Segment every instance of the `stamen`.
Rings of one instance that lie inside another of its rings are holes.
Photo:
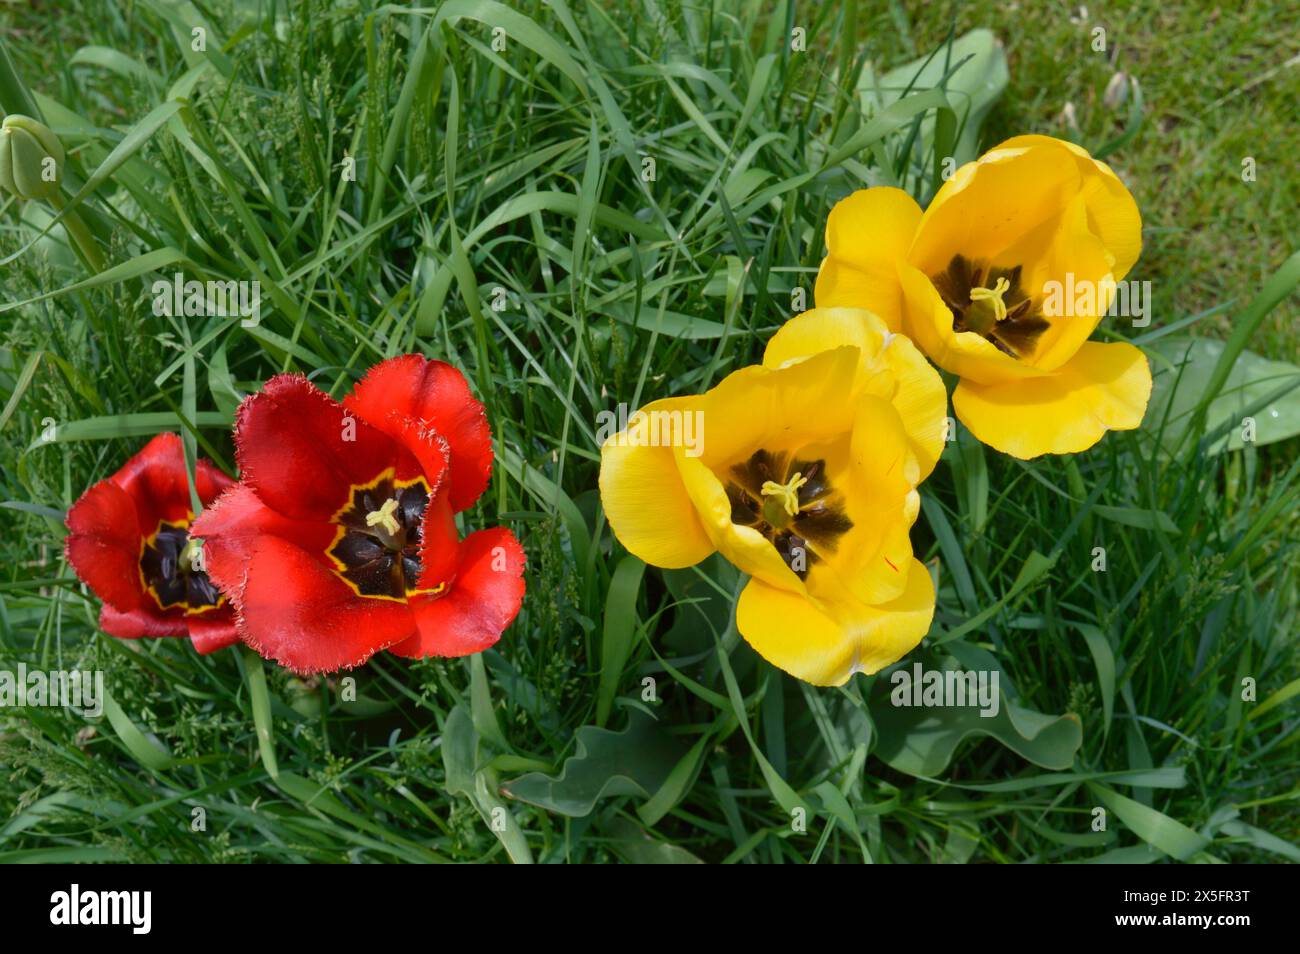
[[[202,543],[197,538],[189,537],[179,556],[179,562],[182,572],[189,573],[197,569],[201,570],[202,556]]]
[[[779,497],[787,514],[794,517],[799,511],[798,491],[808,480],[800,474],[796,472],[785,485],[771,480],[764,481],[760,491],[764,495],[771,495]]]
[[[394,515],[399,505],[397,498],[393,497],[384,502],[379,510],[370,512],[366,516],[366,525],[371,527],[380,526],[390,535],[396,535],[402,527]]]
[[[990,301],[994,309],[995,319],[999,323],[1007,318],[1007,308],[1001,296],[1010,289],[1010,284],[1007,278],[1003,276],[998,278],[993,288],[975,287],[970,289],[969,296],[972,302],[981,301]]]

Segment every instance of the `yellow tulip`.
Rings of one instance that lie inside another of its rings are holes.
[[[646,406],[601,447],[600,495],[612,530],[628,550],[650,564],[672,569],[690,566],[718,551],[750,577],[735,608],[738,630],[759,654],[786,672],[816,685],[840,685],[856,672],[873,673],[899,659],[925,636],[934,613],[935,593],[927,568],[913,557],[909,532],[919,510],[917,486],[935,466],[945,437],[946,394],[939,376],[907,338],[892,334],[881,320],[863,309],[816,309],[790,320],[768,343],[762,365],[737,370],[705,394],[661,400]],[[676,439],[696,421],[698,442]]]
[[[907,333],[936,364],[961,378],[952,397],[955,414],[983,443],[1020,458],[1086,450],[1108,431],[1137,428],[1150,397],[1151,377],[1146,357],[1134,345],[1087,341],[1114,298],[1115,286],[1130,270],[1141,252],[1140,216],[1132,196],[1111,170],[1077,146],[1045,136],[1018,136],[956,170],[924,211],[903,191],[883,186],[856,192],[833,207],[825,232],[829,253],[819,271],[815,293],[818,307],[863,306],[880,315],[892,330]],[[1079,287],[1089,293],[1062,303],[1058,289]]]

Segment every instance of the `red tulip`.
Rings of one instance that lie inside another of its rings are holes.
[[[406,657],[468,655],[492,646],[517,614],[524,592],[524,552],[512,533],[504,528],[482,529],[461,541],[452,515],[472,505],[486,487],[492,462],[491,436],[484,411],[458,370],[442,362],[406,354],[378,364],[340,405],[300,375],[278,375],[238,408],[235,439],[242,480],[202,514],[193,531],[203,539],[210,575],[236,604],[241,637],[258,652],[301,674],[357,666],[383,648]]]
[[[189,529],[194,517],[180,438],[173,433],[158,434],[113,476],[91,486],[68,512],[65,552],[70,565],[103,602],[99,624],[106,633],[121,638],[188,636],[199,653],[209,653],[238,641],[231,606],[203,570],[205,563],[190,544]],[[196,492],[205,505],[234,483],[205,459],[198,460],[195,472]]]

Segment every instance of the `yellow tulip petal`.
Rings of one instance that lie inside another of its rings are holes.
[[[1079,166],[1059,149],[1026,147],[993,149],[975,162],[965,164],[939,189],[923,216],[907,261],[929,276],[944,270],[958,253],[973,261],[993,261],[1005,249],[1045,222],[1055,218],[1080,188]]]
[[[812,355],[844,346],[851,346],[859,349],[860,361],[869,366],[881,351],[890,332],[882,320],[867,309],[850,307],[818,307],[796,316],[785,323],[768,342],[763,355],[763,366],[770,368],[779,368]]]
[[[711,543],[710,552],[715,548],[737,568],[755,578],[798,593],[805,593],[805,585],[786,564],[773,544],[752,527],[737,525],[731,519],[732,508],[723,485],[717,476],[697,458],[692,458],[678,452],[675,457],[683,485]]]
[[[873,604],[896,598],[906,586],[906,568],[913,555],[909,531],[916,514],[914,507],[909,514],[908,499],[920,481],[920,469],[898,412],[883,400],[867,396],[857,399],[858,415],[850,443],[848,473],[839,479],[844,489],[846,513],[854,526],[842,537],[834,554],[826,559],[826,567],[813,566],[808,578],[809,590],[819,597],[832,598],[841,590],[861,601]]]
[[[1151,378],[1147,358],[1131,344],[1087,342],[1053,374],[987,386],[963,379],[952,397],[957,415],[979,440],[998,450],[1026,460],[1047,453],[1070,453],[1085,450],[1097,442],[1107,430],[1132,430],[1140,425],[1150,396]]]
[[[883,352],[884,360],[894,373],[895,391],[890,399],[901,418],[920,468],[919,480],[923,481],[933,471],[945,444],[947,432],[947,391],[942,379],[909,338],[900,335],[890,339]]]
[[[900,301],[896,267],[906,256],[922,214],[918,204],[905,191],[891,187],[878,187],[855,192],[835,205],[828,218],[825,237],[829,252],[819,272],[815,288],[815,301],[818,308],[837,307],[865,307],[878,314],[892,331],[900,331]]]
[[[1108,256],[1100,239],[1089,230],[1086,203],[1082,195],[1076,195],[1063,211],[1051,235],[1035,236],[1037,246],[1018,259],[1032,264],[1022,275],[1023,284],[1039,301],[1042,315],[1050,325],[1039,339],[1032,354],[1025,357],[1025,362],[1045,371],[1054,371],[1072,357],[1101,321],[1114,296],[1115,287]]]
[[[749,457],[756,449],[778,450],[834,438],[850,431],[854,417],[851,405],[844,397],[852,392],[859,360],[857,348],[844,347],[828,350],[781,368],[752,366],[736,370],[705,395],[698,405],[703,412],[704,436],[702,460],[711,470],[720,471]]]
[[[855,672],[874,673],[898,660],[919,643],[929,630],[935,606],[934,586],[924,565],[913,559],[907,569],[908,587],[896,600],[873,606],[849,600],[834,603],[820,602],[751,579],[737,603],[737,627],[741,634],[760,655],[785,672],[817,686],[843,685]]]
[[[851,676],[855,643],[848,633],[804,596],[752,579],[743,590],[736,606],[737,628],[750,645],[766,660],[789,674],[812,684],[824,686],[843,684]]]
[[[901,291],[896,278],[892,281],[874,279],[866,273],[850,268],[829,256],[824,259],[817,276],[814,296],[818,308],[850,307],[860,307],[869,309],[880,316],[890,330],[897,331],[901,329],[902,311]]]
[[[907,192],[893,187],[876,187],[854,192],[834,206],[827,220],[826,237],[829,253],[849,266],[868,273],[881,262],[901,260],[906,254],[922,216],[921,208]]]
[[[858,348],[860,357],[858,378],[854,387],[892,403],[902,419],[911,446],[921,466],[920,480],[929,475],[942,451],[946,432],[947,394],[942,379],[907,337],[890,332],[879,317],[861,308],[816,308],[790,319],[769,341],[763,356],[764,367],[777,368],[821,351],[847,345]]]
[[[715,548],[700,519],[683,483],[672,446],[649,446],[650,411],[691,411],[697,398],[673,398],[649,404],[629,422],[628,430],[612,436],[602,447],[599,486],[606,516],[616,536],[628,550],[649,564],[667,568],[680,568],[694,565],[709,556]]]
[[[1065,149],[1074,157],[1081,175],[1081,191],[1087,205],[1090,230],[1100,239],[1113,258],[1111,269],[1116,280],[1124,279],[1141,253],[1141,217],[1136,203],[1128,189],[1106,163],[1093,159],[1085,149],[1072,143],[1037,135],[1013,137],[995,148],[1057,147]]]

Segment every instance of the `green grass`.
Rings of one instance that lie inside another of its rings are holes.
[[[875,176],[908,170],[909,115],[890,130],[863,126],[852,91],[864,58],[890,67],[945,40],[953,17],[873,6],[678,5],[448,2],[444,21],[367,4],[278,4],[276,23],[254,2],[213,4],[207,55],[188,50],[196,8],[154,0],[120,5],[73,1],[64,17],[6,7],[10,53],[28,86],[73,114],[57,121],[78,186],[124,141],[129,155],[80,207],[115,265],[173,248],[189,277],[258,278],[274,307],[254,334],[223,318],[172,320],[151,314],[146,276],[73,289],[88,273],[55,233],[38,241],[40,208],[2,208],[5,303],[51,296],[2,313],[0,472],[0,667],[102,669],[117,710],[95,725],[57,709],[0,709],[0,860],[314,861],[499,860],[918,861],[1297,860],[1297,669],[1297,440],[1209,456],[1199,427],[1173,456],[1158,450],[1159,416],[1078,456],[1018,463],[961,436],[926,485],[913,543],[941,581],[935,628],[913,660],[999,670],[1019,707],[1044,719],[1036,736],[1007,723],[963,741],[949,760],[888,697],[888,676],[858,677],[841,691],[807,688],[759,660],[730,620],[737,576],[716,558],[691,571],[640,570],[604,524],[596,489],[598,412],[704,388],[754,359],[789,313],[792,287],[812,288],[830,204]],[[466,525],[509,524],[528,549],[528,599],[497,648],[473,660],[409,662],[382,655],[354,673],[357,701],[344,701],[342,676],[302,680],[236,650],[199,658],[182,642],[125,643],[96,633],[97,604],[61,560],[61,512],[138,448],[154,413],[194,422],[202,451],[228,467],[233,403],[279,370],[300,370],[337,395],[377,360],[414,349],[456,363],[487,405],[498,449],[494,482]],[[1294,54],[1267,11],[1227,11],[1211,23],[1153,5],[1104,18],[1121,67],[1141,80],[1148,110],[1136,138],[1108,158],[1130,181],[1148,229],[1136,277],[1152,279],[1159,306],[1150,332],[1232,301],[1191,329],[1221,336],[1252,331],[1248,304],[1295,247],[1295,67],[1222,100]],[[956,13],[956,32],[988,25],[1007,40],[1012,83],[984,126],[984,145],[1018,132],[1068,133],[1054,118],[1074,101],[1081,143],[1097,148],[1125,128],[1099,101],[1111,69],[1066,15],[979,3]],[[1296,358],[1295,299],[1264,310],[1249,346],[1274,358]],[[201,63],[189,102],[139,142],[128,135]],[[952,710],[937,717],[952,736],[987,724]],[[788,53],[787,24],[808,29],[809,52]],[[1240,153],[1259,159],[1258,182],[1240,182]],[[48,418],[60,440],[32,447]],[[506,27],[506,51],[492,50],[492,26]],[[355,183],[341,177],[345,156],[357,158]],[[1106,831],[1092,830],[1095,807],[1109,811]],[[1096,546],[1108,553],[1105,573],[1091,570]]]

